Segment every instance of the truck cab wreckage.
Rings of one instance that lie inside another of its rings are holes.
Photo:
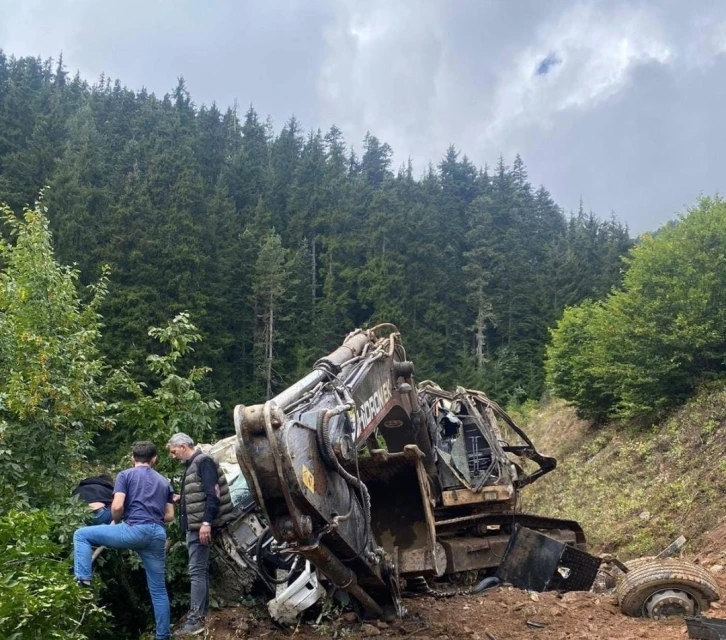
[[[574,549],[584,549],[585,537],[577,522],[520,513],[520,490],[555,468],[555,459],[540,455],[528,437],[498,405],[481,392],[461,388],[449,393],[431,382],[413,383],[414,364],[407,360],[398,330],[386,323],[367,330],[355,329],[333,353],[319,360],[309,374],[265,404],[235,407],[236,458],[280,552],[297,555],[350,597],[366,616],[386,617],[403,616],[402,591],[424,588],[442,576],[457,584],[494,575],[516,528],[526,527]]]

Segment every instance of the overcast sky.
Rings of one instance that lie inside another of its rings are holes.
[[[420,172],[429,161],[438,162],[451,142],[478,165],[494,164],[501,153],[508,163],[520,152],[536,185],[543,183],[565,210],[576,209],[581,195],[587,208],[604,218],[612,211],[636,233],[657,228],[700,195],[726,191],[726,5],[723,0],[576,1],[568,0],[133,0],[111,3],[88,0],[0,0],[0,46],[7,54],[53,56],[62,51],[68,68],[93,81],[103,72],[130,87],[163,94],[175,86],[177,76],[184,76],[195,103],[254,105],[260,114],[271,116],[277,130],[294,113],[307,129],[337,124],[357,149],[367,130],[393,146],[397,165],[410,156]]]

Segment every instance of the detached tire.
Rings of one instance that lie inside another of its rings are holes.
[[[666,559],[659,560],[654,556],[644,556],[630,560],[625,563],[629,570],[632,571],[638,568],[647,564],[656,563],[664,561]]]
[[[673,616],[696,615],[709,608],[710,604],[720,598],[719,589],[712,576],[702,568],[690,562],[671,559],[664,559],[637,563],[625,576],[618,586],[616,593],[621,611],[626,615],[659,619]]]

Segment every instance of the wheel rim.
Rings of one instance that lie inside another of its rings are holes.
[[[644,614],[651,619],[659,620],[674,616],[691,616],[696,615],[699,611],[697,600],[689,593],[686,590],[670,588],[656,591],[648,597],[644,603],[643,608]]]

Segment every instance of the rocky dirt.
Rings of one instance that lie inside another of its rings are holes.
[[[263,608],[249,608],[241,605],[215,612],[210,618],[206,637],[210,640],[264,639],[275,640],[294,637],[300,640],[319,640],[323,638],[348,638],[352,640],[371,637],[423,640],[607,640],[638,640],[646,637],[655,640],[683,640],[688,637],[685,624],[680,618],[660,622],[626,617],[621,613],[611,595],[586,592],[534,594],[508,587],[500,587],[479,595],[444,598],[424,597],[404,600],[409,613],[404,619],[390,624],[372,621],[360,623],[353,613],[337,613],[315,620],[301,622],[297,627],[284,629],[273,625]],[[726,597],[726,521],[706,536],[700,552],[690,558],[712,572]],[[711,617],[726,618],[726,603],[715,603],[707,615]]]

